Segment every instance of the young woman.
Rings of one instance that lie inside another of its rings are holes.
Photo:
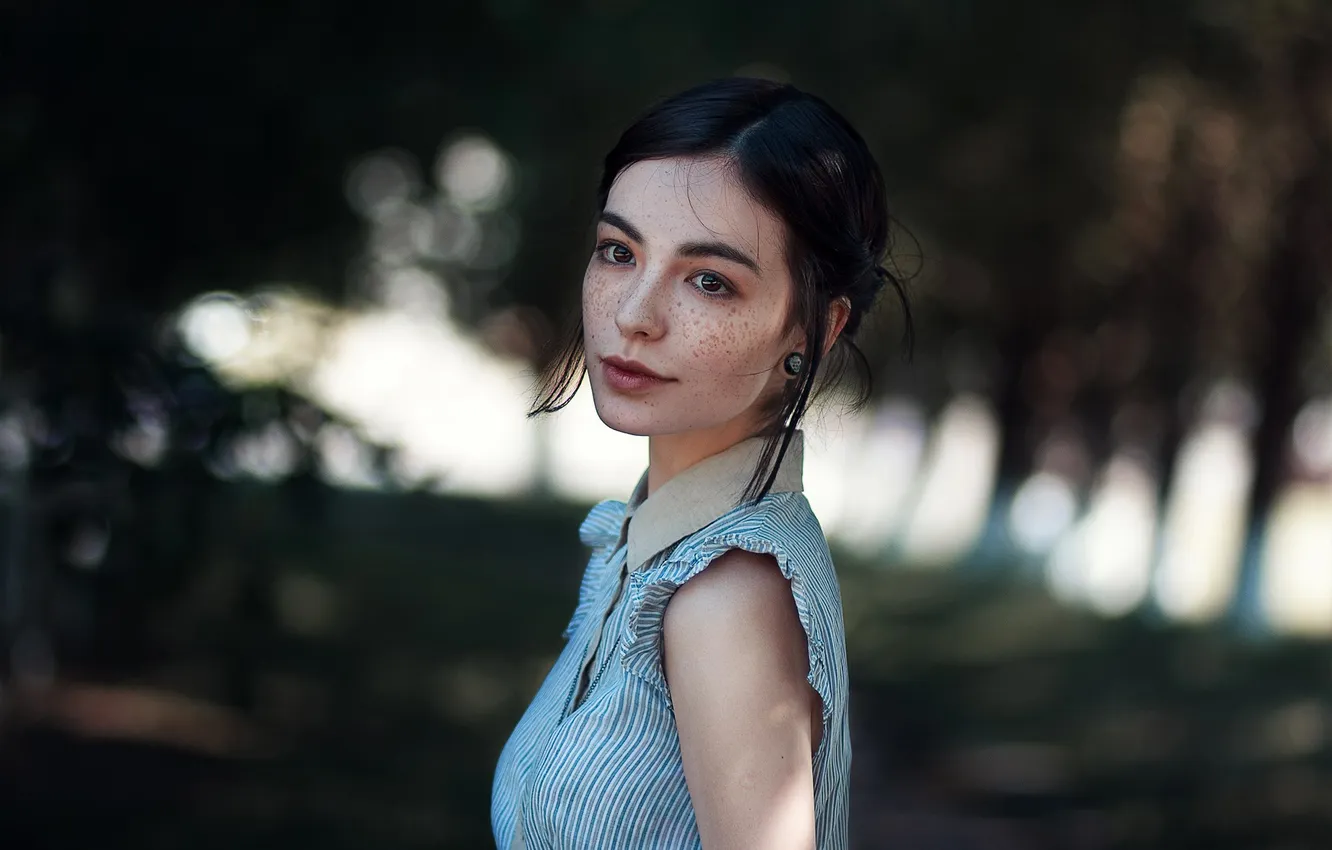
[[[889,220],[880,172],[859,134],[824,101],[784,84],[731,78],[686,91],[657,105],[628,128],[604,162],[595,245],[583,282],[581,327],[549,374],[534,413],[559,410],[588,375],[598,416],[614,430],[648,437],[649,466],[627,502],[599,503],[581,524],[580,537],[592,550],[564,650],[500,755],[492,793],[492,826],[499,849],[846,848],[849,774],[848,686],[840,592],[824,536],[801,490],[802,434],[798,427],[817,380],[821,386],[849,355],[865,365],[851,340],[886,281],[903,290],[880,264],[887,249]]]

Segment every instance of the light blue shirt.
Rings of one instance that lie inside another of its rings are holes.
[[[803,434],[796,432],[770,493],[756,505],[735,507],[760,455],[762,439],[749,439],[678,474],[646,498],[646,472],[628,503],[607,500],[594,507],[580,526],[580,538],[593,550],[581,584],[578,605],[565,633],[567,643],[500,755],[492,788],[492,827],[498,848],[534,850],[683,850],[702,846],[682,766],[674,714],[662,663],[662,619],[673,592],[733,547],[773,556],[789,581],[809,652],[808,680],[822,701],[822,739],[813,760],[816,837],[819,850],[841,850],[848,845],[849,768],[848,691],[844,628],[839,586],[822,530],[802,492]]]

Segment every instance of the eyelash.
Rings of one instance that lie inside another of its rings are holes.
[[[732,297],[736,294],[734,287],[725,277],[715,272],[707,271],[693,273],[688,280],[692,280],[700,275],[708,275],[716,279],[724,288],[721,292],[710,293],[694,285],[693,287],[699,294],[708,299],[721,300]],[[617,267],[628,265],[611,259],[609,253],[612,249],[619,248],[629,251],[628,247],[617,241],[611,240],[604,240],[596,245],[596,256],[598,261],[608,266]]]

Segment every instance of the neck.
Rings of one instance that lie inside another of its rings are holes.
[[[730,423],[718,428],[701,431],[690,431],[649,437],[648,495],[680,473],[707,458],[725,451],[753,434],[748,424]]]

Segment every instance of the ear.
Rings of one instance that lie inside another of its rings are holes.
[[[826,355],[838,338],[849,320],[851,309],[850,301],[845,295],[832,301],[829,308],[827,334],[823,354]]]

